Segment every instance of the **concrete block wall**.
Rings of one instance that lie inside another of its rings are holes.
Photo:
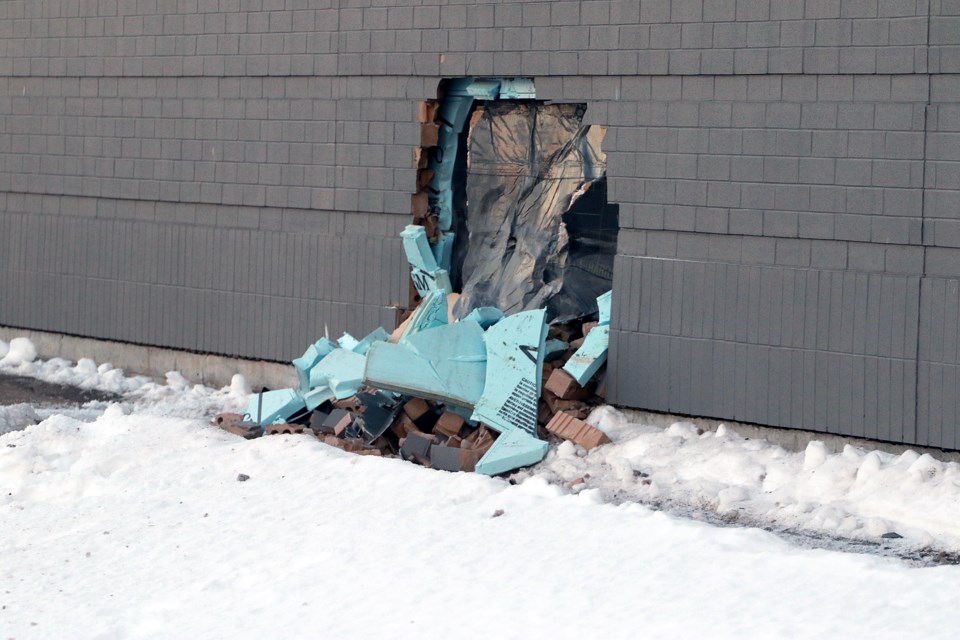
[[[610,398],[631,407],[960,449],[955,388],[960,364],[960,167],[960,3],[955,0],[103,0],[10,0],[0,4],[0,287],[0,324],[275,360],[296,356],[313,335],[390,325],[406,299],[405,269],[396,234],[408,221],[416,178],[412,151],[420,142],[415,110],[445,76],[532,76],[541,99],[585,102],[589,121],[606,126],[610,198],[620,206],[621,232],[615,273]]]

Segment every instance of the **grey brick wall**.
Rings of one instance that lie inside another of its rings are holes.
[[[616,267],[610,398],[629,406],[960,449],[956,386],[960,375],[960,6],[955,0],[501,0],[7,0],[0,7],[0,324],[270,359],[290,359],[315,335],[391,325],[406,298],[405,264],[395,235],[408,221],[416,177],[412,151],[419,143],[416,102],[435,97],[439,79],[469,75],[534,77],[539,98],[588,103],[588,121],[606,126],[610,198],[620,206],[621,232]]]

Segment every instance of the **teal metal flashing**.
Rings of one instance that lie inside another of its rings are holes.
[[[453,180],[460,139],[468,116],[476,100],[527,100],[536,98],[533,80],[524,78],[512,79],[458,78],[447,82],[444,95],[436,117],[439,124],[438,143],[431,152],[427,167],[435,173],[427,189],[430,209],[437,217],[441,237],[432,248],[439,268],[450,271],[453,241]]]

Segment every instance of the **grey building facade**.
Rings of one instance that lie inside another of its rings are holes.
[[[0,3],[0,325],[281,361],[295,356],[316,336],[392,325],[408,300],[408,273],[397,233],[411,220],[411,195],[417,190],[418,104],[434,97],[444,77],[532,77],[538,99],[585,103],[588,122],[605,126],[609,200],[619,206],[620,232],[615,266],[609,400],[625,406],[959,449],[960,282],[960,0],[598,0],[541,2],[508,0],[9,0]]]

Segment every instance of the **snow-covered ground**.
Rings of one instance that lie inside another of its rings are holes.
[[[861,542],[883,543],[897,552],[934,549],[952,552],[960,551],[960,465],[910,450],[898,455],[846,445],[841,453],[829,454],[823,442],[812,441],[802,453],[789,452],[764,440],[745,439],[721,424],[715,431],[700,431],[692,423],[676,423],[666,429],[629,423],[625,415],[610,407],[601,407],[589,419],[608,434],[615,444],[595,449],[588,454],[569,443],[560,444],[541,465],[523,474],[571,485],[573,490],[599,489],[607,501],[636,501],[672,509],[702,509],[726,521],[766,526],[782,531],[798,531]],[[882,536],[903,536],[889,540]]]
[[[176,373],[160,384],[91,362],[35,361],[35,356],[0,364],[0,370],[124,392],[126,401],[105,408],[93,422],[57,415],[0,438],[0,638],[675,638],[943,638],[955,636],[960,614],[955,606],[960,566],[919,567],[877,555],[805,549],[757,528],[713,526],[628,501],[633,498],[673,506],[696,506],[730,517],[869,538],[893,529],[906,537],[893,543],[960,548],[957,467],[920,456],[890,456],[851,449],[833,456],[814,445],[798,455],[727,432],[701,434],[683,423],[666,430],[629,424],[622,415],[606,408],[593,417],[615,441],[588,454],[562,444],[537,468],[507,479],[432,471],[399,460],[352,456],[303,435],[243,440],[205,424],[211,413],[244,405],[248,390],[241,378],[223,391],[191,386]]]

